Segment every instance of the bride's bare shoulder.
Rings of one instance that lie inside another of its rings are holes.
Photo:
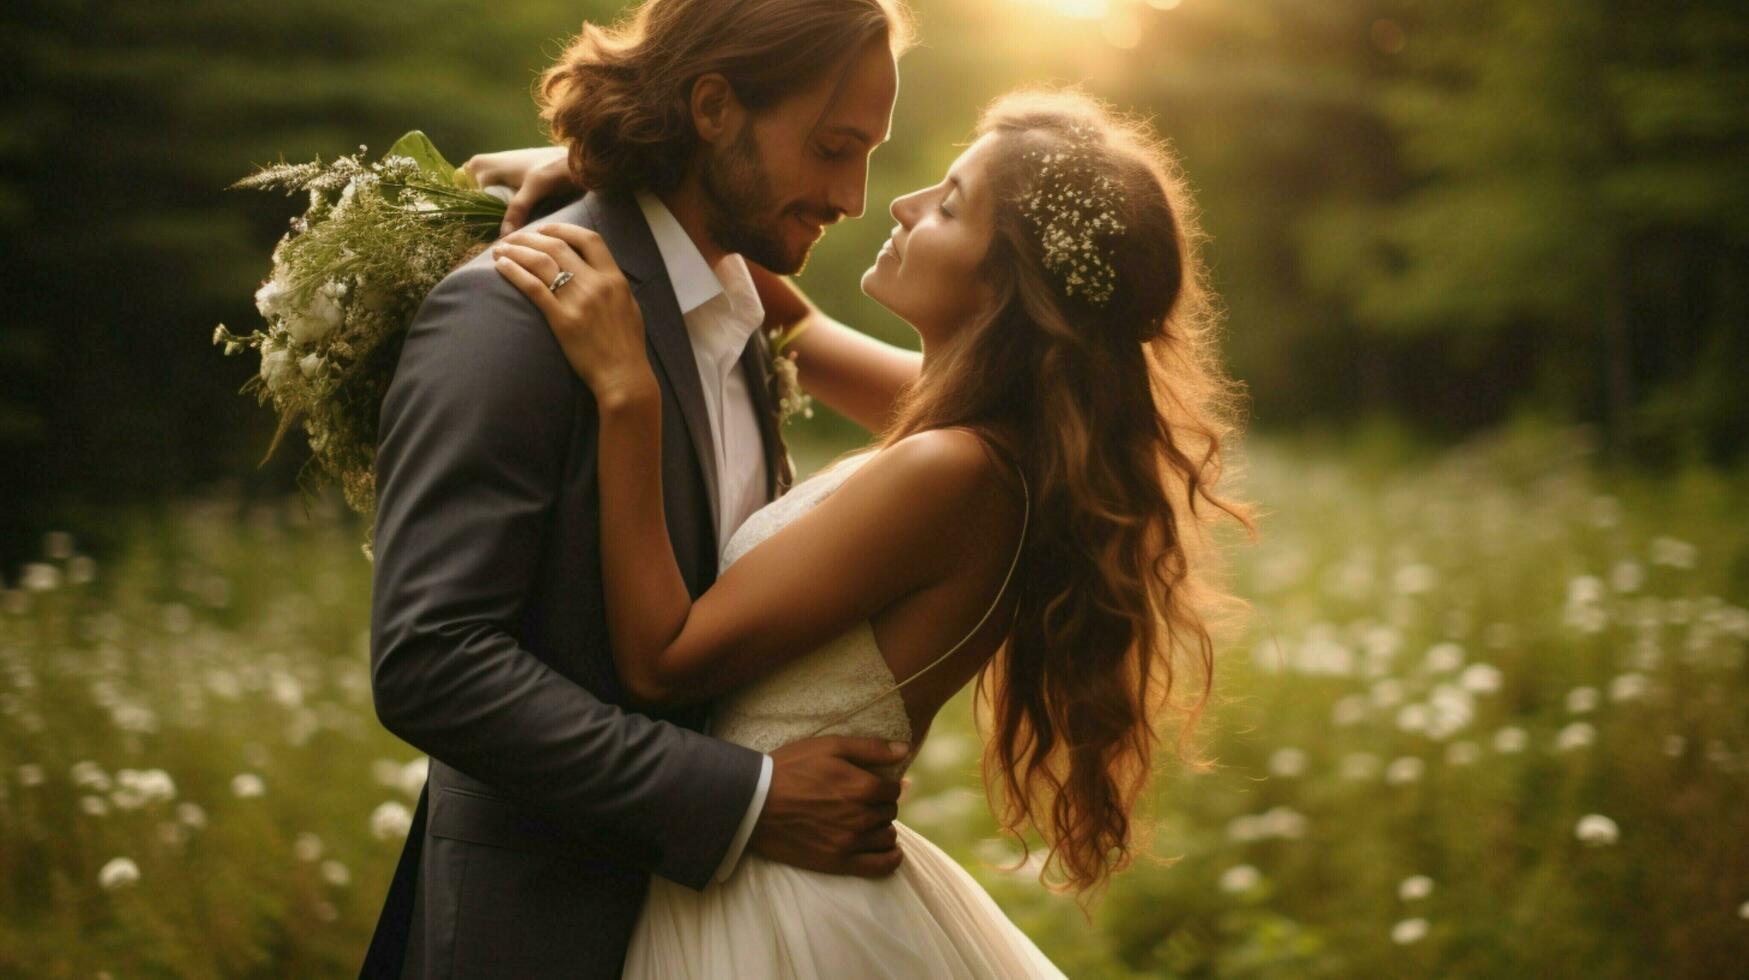
[[[970,430],[958,427],[930,429],[909,435],[880,450],[863,468],[868,471],[868,484],[882,486],[938,513],[981,509],[994,496],[1005,492],[998,459],[981,437]]]

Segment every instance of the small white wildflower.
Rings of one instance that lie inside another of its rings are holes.
[[[1398,945],[1409,945],[1419,941],[1426,936],[1428,929],[1427,919],[1422,918],[1412,918],[1395,923],[1391,931],[1391,940]]]
[[[404,804],[391,800],[382,803],[376,807],[370,818],[370,825],[373,835],[380,839],[389,840],[404,838],[411,828],[412,815]]]
[[[1274,752],[1271,756],[1268,764],[1270,771],[1276,775],[1289,778],[1303,775],[1307,765],[1307,755],[1303,750],[1293,747],[1284,747]]]
[[[251,773],[243,773],[234,776],[231,782],[231,788],[234,795],[240,798],[254,798],[261,797],[265,791],[265,784],[259,776]]]
[[[207,818],[204,809],[194,802],[184,802],[179,804],[176,809],[178,819],[185,825],[193,829],[203,829],[207,823]]]
[[[1476,662],[1466,667],[1459,676],[1459,684],[1466,690],[1476,693],[1493,693],[1500,690],[1503,675],[1499,669],[1488,663]]]
[[[1339,699],[1332,708],[1332,723],[1338,726],[1345,727],[1357,724],[1366,718],[1370,710],[1368,698],[1364,695],[1352,694]]]
[[[1433,881],[1430,877],[1423,875],[1414,875],[1403,880],[1399,885],[1398,891],[1400,899],[1405,902],[1414,901],[1426,898],[1432,892],[1434,885]]]
[[[296,838],[293,845],[294,856],[299,860],[306,863],[313,863],[319,859],[323,851],[323,844],[319,836],[309,832],[302,832]]]
[[[1350,781],[1368,781],[1376,776],[1380,767],[1380,760],[1376,755],[1366,752],[1354,752],[1344,755],[1340,763],[1339,769],[1342,779]]]
[[[1515,726],[1507,726],[1498,730],[1493,737],[1493,747],[1500,754],[1513,754],[1522,751],[1528,743],[1527,733],[1522,729]]]
[[[1615,844],[1619,838],[1619,828],[1614,820],[1599,814],[1587,814],[1578,821],[1575,830],[1576,837],[1588,846],[1601,847]]]
[[[1432,717],[1431,711],[1427,705],[1418,703],[1412,703],[1402,707],[1398,712],[1396,718],[1397,727],[1401,730],[1407,732],[1425,732]]]
[[[1672,537],[1662,536],[1651,541],[1651,560],[1653,564],[1682,569],[1692,569],[1695,565],[1698,549],[1692,544]]]
[[[322,862],[320,869],[321,875],[328,884],[337,887],[344,887],[350,883],[350,874],[345,865],[336,860],[331,859]]]
[[[1602,581],[1594,575],[1581,575],[1570,580],[1568,584],[1567,604],[1572,605],[1594,603],[1602,599],[1605,591]]]
[[[1749,920],[1749,901],[1745,901],[1738,908],[1738,917],[1745,920]]]
[[[1406,756],[1395,759],[1386,767],[1384,777],[1386,783],[1390,785],[1404,785],[1418,781],[1424,773],[1425,763],[1420,757]]]
[[[1636,562],[1625,560],[1616,563],[1611,569],[1610,582],[1615,591],[1625,593],[1635,592],[1644,584],[1645,576],[1643,567]]]
[[[281,349],[267,352],[263,355],[259,374],[270,392],[277,393],[283,390],[285,386],[293,380],[296,370],[296,363],[290,351]]]
[[[1630,672],[1619,675],[1612,680],[1610,687],[1610,697],[1612,701],[1619,702],[1635,701],[1643,698],[1649,689],[1649,682],[1643,674]]]
[[[81,797],[80,802],[81,809],[87,814],[93,816],[104,816],[110,811],[108,803],[102,796],[87,795]]]
[[[410,797],[417,797],[427,780],[429,767],[429,761],[428,757],[421,756],[410,761],[400,768],[398,775],[398,783],[400,790]]]
[[[20,587],[29,592],[45,592],[57,590],[62,585],[62,574],[57,566],[46,563],[27,563],[21,569]]]
[[[1442,673],[1455,670],[1464,663],[1464,650],[1459,644],[1448,642],[1435,645],[1429,650],[1424,660],[1426,670],[1433,673]]]
[[[1229,839],[1238,843],[1245,843],[1261,839],[1266,836],[1260,818],[1253,815],[1242,815],[1227,821],[1226,832]]]
[[[18,781],[23,786],[32,787],[40,785],[45,781],[43,766],[33,763],[27,763],[19,766],[17,770]]]
[[[319,353],[309,353],[298,360],[298,367],[301,374],[305,379],[314,378],[325,364],[325,359]]]
[[[1556,749],[1564,752],[1586,747],[1592,745],[1595,739],[1595,729],[1589,723],[1581,721],[1572,723],[1562,728],[1557,734],[1555,745]]]
[[[106,890],[112,890],[136,884],[140,879],[140,870],[135,862],[125,857],[117,857],[104,864],[99,872],[98,879],[100,886]]]
[[[1308,821],[1304,815],[1286,806],[1277,805],[1261,815],[1259,827],[1263,835],[1283,839],[1299,839],[1304,836]]]
[[[1258,884],[1262,877],[1257,868],[1248,864],[1242,864],[1230,868],[1222,874],[1219,885],[1222,891],[1234,894],[1248,892]]]
[[[1598,692],[1594,687],[1586,686],[1580,686],[1569,691],[1565,699],[1566,708],[1571,713],[1579,714],[1591,712],[1597,705],[1599,700]]]
[[[1427,564],[1413,563],[1398,568],[1393,576],[1393,585],[1397,592],[1406,595],[1415,595],[1429,593],[1438,585],[1438,572]]]
[[[1449,764],[1456,766],[1465,766],[1473,764],[1481,758],[1481,749],[1475,742],[1465,740],[1452,743],[1446,749],[1446,759]]]

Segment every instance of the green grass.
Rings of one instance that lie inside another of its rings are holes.
[[[1216,702],[1205,717],[1218,769],[1197,776],[1165,763],[1146,812],[1155,827],[1153,854],[1119,876],[1091,921],[1028,873],[1001,870],[1018,852],[994,837],[976,773],[978,751],[964,694],[948,706],[918,764],[901,818],[958,856],[1069,975],[1217,977],[1718,977],[1740,970],[1749,941],[1749,610],[1749,525],[1739,513],[1749,480],[1696,469],[1659,478],[1598,476],[1580,442],[1546,435],[1505,436],[1450,454],[1263,444],[1251,449],[1244,487],[1268,512],[1261,544],[1233,547],[1237,590],[1256,606],[1248,629],[1221,644]],[[342,976],[355,973],[400,846],[396,807],[410,807],[419,785],[418,754],[382,730],[372,714],[367,671],[369,568],[358,553],[359,527],[331,513],[220,500],[189,503],[174,521],[139,522],[118,558],[94,564],[64,535],[45,540],[45,556],[0,601],[0,975],[152,977]],[[107,889],[99,878],[118,857],[133,861],[139,880]],[[1607,817],[1613,842],[1582,842],[1581,819]],[[259,777],[260,795],[238,795],[238,775]]]

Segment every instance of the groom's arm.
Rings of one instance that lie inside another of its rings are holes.
[[[410,329],[380,416],[372,614],[372,686],[378,717],[392,734],[563,824],[636,844],[623,855],[627,862],[691,887],[702,887],[724,863],[753,810],[765,760],[760,753],[607,705],[521,647],[509,630],[525,610],[561,481],[580,386],[540,314],[489,265],[472,264],[448,277],[429,295]]]

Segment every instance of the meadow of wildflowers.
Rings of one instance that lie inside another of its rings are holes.
[[[1602,482],[1575,441],[1541,435],[1404,458],[1262,443],[1249,450],[1246,493],[1268,511],[1261,544],[1234,548],[1236,589],[1256,606],[1245,631],[1222,644],[1208,726],[1216,770],[1196,776],[1166,764],[1146,816],[1155,824],[1152,852],[1116,880],[1089,924],[1073,903],[1038,884],[1039,859],[996,837],[976,774],[979,751],[966,695],[949,704],[921,754],[901,817],[957,855],[1072,977],[1741,977],[1749,952],[1749,525],[1739,515],[1749,480],[1703,472]],[[41,558],[8,576],[0,616],[0,976],[341,977],[355,972],[424,777],[424,759],[381,729],[372,712],[367,669],[369,565],[357,553],[358,528],[333,499],[316,513],[216,496],[139,525],[120,555],[97,563],[67,534],[48,534]]]

